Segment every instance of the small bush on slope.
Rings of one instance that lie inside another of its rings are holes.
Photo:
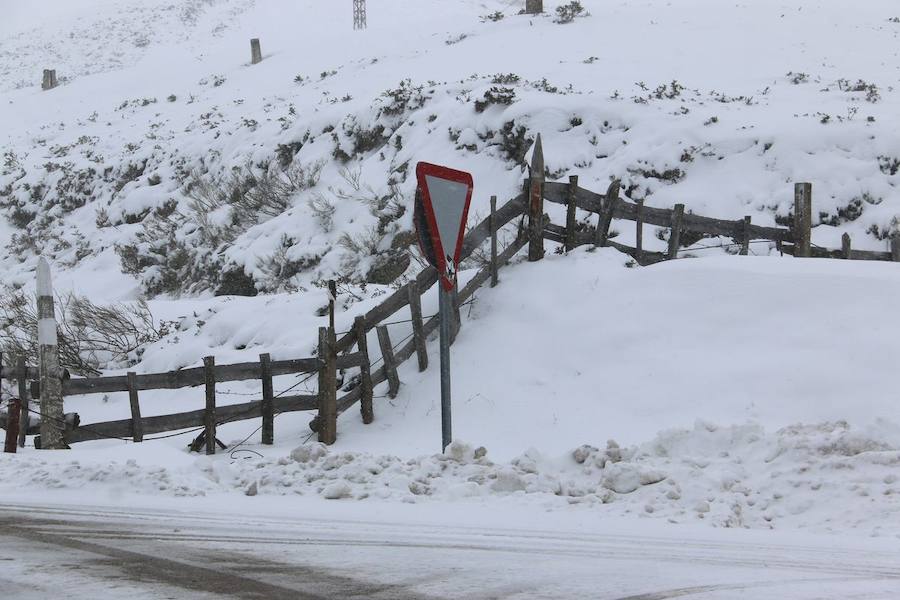
[[[78,375],[97,375],[100,369],[115,364],[133,364],[144,345],[157,341],[166,334],[167,324],[157,325],[146,303],[141,300],[134,304],[105,306],[95,304],[86,298],[72,294],[57,297],[57,309],[60,359],[61,366]],[[38,354],[36,302],[21,290],[6,289],[0,299],[0,351],[35,358]]]

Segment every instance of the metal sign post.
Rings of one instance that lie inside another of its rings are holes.
[[[440,360],[442,421],[442,451],[452,442],[450,364],[450,348],[453,300],[451,295],[456,283],[456,270],[460,257],[469,205],[472,197],[473,183],[471,174],[428,163],[418,163],[416,171],[419,185],[415,205],[415,221],[420,247],[428,262],[439,271]]]
[[[451,309],[452,303],[451,294],[440,285],[439,292],[440,344],[440,359],[442,426],[442,452],[452,442],[451,396],[450,361],[451,320],[452,318]]]

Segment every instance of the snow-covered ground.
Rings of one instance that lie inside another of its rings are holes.
[[[157,318],[175,323],[173,332],[145,349],[134,371],[154,372],[196,365],[208,354],[220,364],[251,360],[268,351],[277,359],[312,355],[326,297],[314,283],[337,274],[351,278],[339,295],[338,330],[390,292],[391,285],[358,285],[411,227],[412,169],[416,160],[446,163],[475,174],[475,215],[484,215],[489,196],[513,197],[521,185],[523,159],[533,136],[542,132],[550,177],[579,174],[582,186],[601,191],[617,176],[629,196],[659,207],[681,202],[700,214],[772,224],[789,216],[794,181],[814,182],[815,243],[835,247],[848,231],[856,248],[881,249],[896,223],[898,135],[895,3],[877,0],[853,8],[836,1],[726,3],[710,0],[583,3],[591,14],[564,25],[553,22],[551,0],[546,17],[517,16],[521,1],[369,0],[369,30],[351,32],[349,5],[319,1],[184,0],[161,2],[78,0],[47,16],[17,5],[0,26],[0,123],[7,140],[0,168],[0,266],[6,283],[30,286],[38,251],[53,259],[56,284],[101,302],[128,300],[156,290],[149,304]],[[454,429],[459,442],[449,456],[435,455],[441,430],[437,372],[403,364],[401,394],[391,401],[379,387],[375,423],[364,427],[355,408],[340,418],[338,444],[326,451],[315,445],[302,412],[278,416],[275,447],[260,447],[256,422],[228,424],[220,429],[221,440],[240,449],[210,458],[187,454],[188,435],[140,444],[111,441],[80,443],[73,451],[0,456],[0,496],[51,494],[57,502],[173,503],[172,497],[201,495],[286,508],[299,500],[365,508],[458,505],[594,518],[898,537],[900,437],[894,359],[900,351],[900,325],[894,315],[900,275],[896,264],[783,259],[770,244],[754,244],[752,257],[729,256],[722,248],[685,252],[702,257],[638,269],[616,251],[586,249],[504,269],[499,288],[479,290],[454,349]],[[280,214],[241,223],[234,202],[204,196],[204,184],[224,185],[237,167],[241,179],[283,176],[281,160],[321,176],[303,181]],[[66,399],[86,423],[130,417],[125,394]],[[141,393],[144,416],[201,408],[202,390]],[[265,296],[211,296],[229,269],[243,272]],[[220,402],[246,402],[259,392],[253,382],[220,387]],[[52,92],[39,91],[40,68],[56,67],[64,83]],[[261,37],[265,61],[249,66],[249,38]],[[135,272],[123,273],[117,248],[131,251]],[[633,239],[633,223],[613,223],[621,241]],[[648,226],[645,248],[666,245]],[[300,383],[286,376],[276,381],[276,392]],[[486,93],[505,100],[476,110]],[[437,308],[433,289],[424,300],[427,315]],[[410,332],[400,323],[390,327],[396,341]]]
[[[892,264],[748,257],[722,257],[671,262],[644,269],[624,268],[625,259],[613,250],[581,250],[534,264],[522,263],[504,270],[500,287],[480,291],[454,348],[454,432],[461,441],[447,456],[435,455],[440,439],[439,383],[435,369],[419,374],[411,361],[399,370],[403,385],[393,401],[378,387],[375,424],[364,426],[354,408],[340,417],[338,444],[326,451],[310,437],[307,412],[282,415],[276,419],[276,447],[258,446],[257,421],[222,426],[219,437],[231,446],[250,436],[248,444],[210,459],[185,452],[190,435],[139,444],[105,441],[82,443],[71,453],[25,453],[0,460],[0,492],[38,488],[75,500],[84,493],[119,504],[136,497],[241,494],[282,497],[287,504],[299,495],[346,502],[428,503],[454,501],[478,506],[498,502],[553,511],[585,511],[603,518],[633,516],[676,523],[702,523],[716,527],[783,528],[874,536],[900,536],[900,485],[896,472],[900,459],[900,437],[891,359],[900,351],[896,325],[887,319],[873,324],[872,314],[887,315],[900,291],[900,274]],[[67,409],[79,412],[85,422],[129,417],[127,394],[113,394],[100,403],[96,397],[67,398]],[[203,407],[202,389],[141,395],[145,416]],[[244,328],[238,319],[221,316],[210,320],[222,346],[231,347]],[[224,402],[243,402],[259,392],[251,381],[245,386],[224,387]],[[271,326],[289,319],[289,304],[268,314]],[[192,336],[185,348],[210,343],[204,336]],[[339,328],[353,317],[349,311],[339,315]],[[392,334],[405,335],[402,324],[392,326]]]

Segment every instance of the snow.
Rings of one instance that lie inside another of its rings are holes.
[[[371,201],[390,196],[405,210],[390,226],[375,255],[411,226],[412,162],[426,160],[473,172],[476,187],[470,223],[484,218],[491,194],[504,200],[519,193],[528,141],[541,132],[551,180],[577,173],[582,186],[601,192],[618,176],[631,198],[667,208],[679,201],[698,214],[773,225],[790,215],[794,181],[814,182],[814,243],[835,248],[846,231],[856,248],[884,250],[897,219],[897,137],[894,3],[874,0],[848,10],[846,3],[764,0],[745,5],[704,0],[583,3],[591,14],[568,25],[516,14],[520,1],[369,0],[369,30],[350,34],[349,7],[337,2],[223,0],[148,2],[77,1],[13,7],[0,26],[0,119],[9,152],[0,165],[0,205],[13,218],[7,197],[40,216],[24,229],[0,218],[0,265],[7,283],[32,289],[39,253],[50,257],[57,290],[73,290],[101,303],[137,299],[158,271],[124,274],[115,247],[136,242],[141,219],[173,202],[183,214],[193,214],[187,183],[210,180],[275,159],[278,146],[303,141],[294,162],[321,166],[321,180],[294,195],[286,212],[250,225],[218,247],[200,247],[202,265],[239,266],[269,293],[255,297],[213,296],[213,284],[169,290],[149,300],[152,311],[172,332],[144,350],[133,370],[144,374],[198,365],[209,354],[220,364],[313,355],[328,298],[320,280],[340,274],[364,275],[377,258],[342,246],[342,235],[363,236],[383,218]],[[810,532],[850,536],[899,536],[897,464],[900,458],[894,358],[900,350],[896,311],[900,274],[895,264],[786,258],[769,243],[752,245],[752,257],[731,256],[725,239],[706,239],[681,254],[699,257],[640,268],[612,249],[583,249],[528,264],[519,258],[463,309],[464,326],[453,348],[454,444],[440,455],[439,373],[404,363],[396,400],[378,388],[373,425],[362,425],[354,407],[339,420],[337,445],[327,449],[312,442],[308,413],[279,415],[274,447],[259,446],[256,421],[224,425],[219,434],[231,449],[212,458],[188,454],[189,434],[137,444],[110,440],[82,443],[69,452],[0,456],[0,496],[47,494],[60,502],[137,503],[171,507],[200,497],[287,510],[300,500],[321,510],[440,510],[449,505],[656,524]],[[396,286],[346,284],[338,293],[337,329],[342,332]],[[89,423],[130,417],[126,394],[66,398],[66,408]],[[203,408],[203,389],[141,392],[142,412],[148,416]],[[278,253],[311,266],[272,286],[264,262]],[[218,386],[221,405],[258,398],[258,381]],[[384,127],[385,140],[373,149],[352,153],[355,128]],[[515,90],[515,100],[476,112],[475,103],[497,86]],[[274,389],[315,393],[315,381],[281,376]],[[52,92],[38,91],[40,69],[55,67],[64,81]],[[645,249],[665,249],[664,232],[645,226]],[[250,37],[261,37],[264,62],[247,65]],[[330,222],[315,214],[309,203],[323,197],[334,203]],[[229,223],[229,206],[199,212],[211,224]],[[634,242],[634,224],[614,222],[617,241]],[[191,243],[199,231],[191,223],[178,225],[173,238]],[[426,316],[437,311],[434,288],[422,300]],[[409,325],[390,325],[392,340],[406,338]],[[478,18],[497,9],[507,16],[497,23]],[[878,86],[852,92],[857,79]],[[546,207],[561,224],[563,207]],[[461,282],[475,273],[464,263]]]

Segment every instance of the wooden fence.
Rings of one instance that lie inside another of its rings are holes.
[[[368,424],[374,420],[374,387],[388,381],[388,396],[395,397],[400,385],[397,367],[416,354],[420,371],[428,367],[426,339],[438,326],[437,315],[426,319],[422,316],[421,295],[437,282],[437,270],[429,267],[364,315],[356,317],[351,331],[337,339],[333,324],[320,328],[317,357],[274,361],[266,353],[260,356],[259,361],[216,366],[214,357],[205,357],[204,366],[161,373],[90,378],[69,378],[66,373],[61,376],[63,397],[88,394],[129,393],[131,419],[83,424],[76,418],[66,418],[64,437],[67,444],[91,440],[114,438],[141,442],[149,435],[196,428],[203,428],[202,442],[208,454],[215,454],[217,425],[262,417],[262,444],[274,444],[274,417],[281,413],[299,411],[319,411],[310,425],[322,441],[331,445],[336,439],[337,416],[359,402],[363,421]],[[459,309],[484,283],[498,284],[497,273],[528,241],[521,230],[509,246],[498,253],[498,231],[524,213],[524,196],[518,196],[497,209],[496,198],[492,198],[490,215],[467,232],[461,258],[466,259],[486,241],[490,239],[490,259],[453,298],[458,322]],[[141,414],[140,391],[205,387],[206,405],[203,409],[174,414],[146,417]],[[27,397],[40,398],[39,370],[20,359],[16,365],[4,366],[0,355],[0,379],[16,380],[23,405],[19,441],[22,446],[26,434],[39,434],[38,427],[28,425],[28,414],[41,412],[28,407]],[[218,406],[216,400],[216,383],[261,380],[261,398],[247,403]],[[318,375],[318,392],[310,395],[278,395],[274,394],[273,377],[292,374]],[[411,338],[394,346],[387,326],[382,324],[408,305],[413,332]],[[359,368],[359,382],[342,397],[337,396],[337,370]],[[382,365],[373,371],[366,335],[374,329],[377,335]],[[0,427],[6,428],[5,415],[0,415]]]
[[[273,361],[264,353],[257,362],[217,366],[213,357],[205,358],[203,367],[153,374],[78,379],[62,378],[62,396],[87,394],[128,392],[131,406],[131,419],[81,425],[76,418],[66,418],[65,441],[69,443],[106,438],[129,438],[138,443],[148,435],[201,427],[207,454],[216,452],[216,426],[235,421],[262,418],[262,444],[274,443],[274,416],[285,412],[318,410],[310,426],[324,443],[336,442],[338,416],[359,402],[363,423],[374,421],[374,387],[387,381],[389,398],[397,395],[400,384],[397,367],[415,355],[420,372],[429,367],[426,339],[439,326],[438,317],[423,318],[420,296],[438,281],[436,269],[428,267],[364,315],[357,316],[350,331],[337,339],[332,311],[331,325],[319,329],[318,357]],[[792,228],[755,225],[750,215],[732,222],[689,213],[681,203],[670,209],[650,207],[620,198],[618,181],[613,181],[604,195],[579,187],[577,175],[569,177],[569,182],[545,182],[541,141],[538,135],[529,178],[524,181],[524,192],[498,209],[492,197],[490,215],[467,232],[461,258],[469,258],[481,245],[490,239],[490,259],[455,295],[454,306],[458,328],[460,307],[484,284],[498,285],[498,271],[527,244],[529,261],[542,260],[545,240],[563,244],[567,251],[585,244],[615,247],[644,265],[677,258],[686,237],[723,236],[733,238],[745,256],[753,240],[773,241],[781,251],[795,256],[900,261],[900,238],[891,237],[891,251],[879,252],[854,250],[846,233],[840,250],[819,248],[811,243],[812,192],[810,183],[796,183]],[[206,408],[164,416],[142,417],[139,396],[140,391],[205,386]],[[5,366],[0,355],[0,379],[16,380],[23,405],[19,443],[23,446],[26,433],[38,432],[28,425],[28,389],[34,397],[39,397],[38,370],[19,359],[16,365]],[[261,399],[241,404],[217,406],[216,383],[257,380],[261,382]],[[318,393],[309,395],[275,395],[272,377],[291,374],[318,375]],[[649,252],[642,248],[643,225],[670,228],[667,252]],[[413,335],[397,344],[392,341],[386,322],[398,311],[408,307]],[[613,219],[633,221],[636,227],[636,246],[626,246],[609,238]],[[498,231],[519,216],[526,217],[513,241],[503,251],[498,251]],[[359,368],[359,379],[343,396],[337,397],[337,370]],[[554,225],[544,211],[544,201],[566,205],[566,225]],[[374,370],[368,346],[368,333],[376,330],[382,365]],[[596,225],[579,224],[575,216],[578,209],[598,215]]]

